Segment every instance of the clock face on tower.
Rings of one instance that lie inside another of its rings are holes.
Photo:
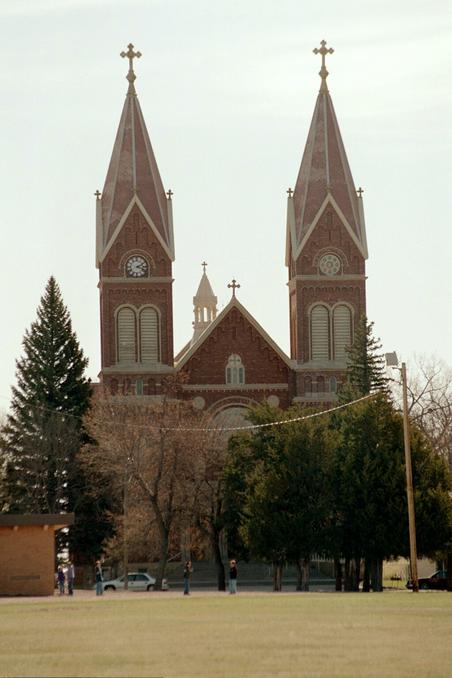
[[[126,263],[126,271],[127,277],[132,277],[136,278],[140,277],[144,277],[148,275],[148,264],[145,258],[139,255],[134,255],[129,258]]]
[[[332,254],[326,254],[320,259],[319,266],[321,272],[326,275],[335,275],[340,272],[341,264],[340,259],[336,255]]]

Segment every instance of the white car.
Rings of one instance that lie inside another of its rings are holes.
[[[155,578],[145,573],[139,573],[133,572],[128,574],[128,590],[133,591],[148,591],[153,590],[156,580]],[[125,586],[125,575],[116,579],[105,581],[103,583],[103,591],[114,590],[124,590]]]

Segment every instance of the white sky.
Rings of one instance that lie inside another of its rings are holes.
[[[317,0],[13,0],[0,0],[1,176],[2,197],[0,282],[4,291],[0,341],[0,407],[7,407],[24,330],[31,325],[48,277],[53,273],[59,283],[81,345],[90,360],[89,374],[94,380],[100,368],[97,272],[94,266],[95,220],[94,190],[102,188],[127,87],[127,63],[118,56],[130,41],[143,55],[136,65],[137,90],[165,187],[173,190],[176,249],[174,296],[175,353],[191,335],[192,302],[206,258],[209,277],[222,309],[231,296],[226,286],[233,276],[242,284],[237,296],[284,350],[289,351],[287,274],[284,266],[286,190],[295,183],[319,85],[320,58],[311,52],[324,37],[336,51],[328,60],[329,84],[355,183],[363,186],[369,248],[367,310],[386,351],[395,350],[406,360],[416,353],[435,353],[452,365],[451,282],[452,272],[451,222],[452,92],[450,81],[452,58],[452,10],[449,0]]]

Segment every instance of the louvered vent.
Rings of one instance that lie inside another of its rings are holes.
[[[144,308],[140,314],[140,330],[141,352],[141,361],[144,363],[155,363],[159,362],[159,329],[158,314],[156,310],[152,308]]]
[[[328,310],[325,306],[319,305],[313,308],[311,312],[311,356],[312,360],[329,360],[329,314]]]
[[[119,311],[117,320],[118,332],[118,362],[123,363],[130,363],[136,361],[136,327],[135,314],[133,310],[129,308],[124,308]]]
[[[334,308],[333,317],[334,345],[334,355],[336,360],[345,360],[347,356],[345,349],[345,347],[350,346],[352,342],[351,315],[350,309],[344,305],[340,305]]]

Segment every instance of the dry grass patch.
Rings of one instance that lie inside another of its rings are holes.
[[[189,677],[342,676],[411,676],[452,676],[452,598],[451,594],[426,592],[416,595],[400,592],[378,594],[285,594],[193,595],[186,599],[178,594],[99,599],[88,597],[52,601],[14,602],[3,601],[0,605],[0,677],[80,677]]]

